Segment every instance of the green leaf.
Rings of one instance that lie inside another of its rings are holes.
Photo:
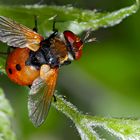
[[[122,20],[129,16],[133,14],[138,10],[139,6],[139,0],[136,0],[136,3],[131,6],[123,8],[122,9],[111,12],[101,13],[103,12],[98,12],[95,10],[85,10],[72,7],[64,6],[41,6],[37,5],[25,6],[7,6],[1,5],[0,8],[0,15],[1,15],[12,18],[20,22],[33,28],[34,24],[33,20],[34,16],[35,15],[39,16],[39,28],[44,35],[46,35],[46,32],[52,30],[52,23],[49,19],[54,16],[57,15],[57,22],[56,27],[60,30],[58,31],[63,31],[67,29],[69,29],[75,32],[75,33],[79,33],[89,28],[91,28],[94,30],[96,30],[102,27],[108,27],[113,26],[120,23]]]
[[[127,140],[131,139],[138,140],[140,139],[140,120],[116,118],[95,117],[89,115],[85,115],[77,109],[74,105],[67,101],[61,96],[60,95],[56,95],[57,102],[54,102],[53,105],[56,109],[60,111],[68,117],[73,121],[79,133],[82,140],[95,140],[100,139],[100,137],[94,128],[97,127],[103,128],[105,130],[116,137],[123,140]]]
[[[13,116],[13,111],[8,101],[5,97],[3,92],[0,88],[0,140],[14,140],[16,139],[15,136],[14,132],[10,129],[12,129],[11,126],[11,119]]]
[[[39,16],[39,26],[40,32],[44,35],[52,30],[52,23],[53,21],[49,19],[58,14],[56,26],[61,32],[67,29],[71,30],[78,34],[84,31],[89,28],[92,28],[92,30],[96,30],[102,27],[106,28],[108,27],[117,25],[127,17],[137,12],[139,5],[139,0],[136,0],[136,3],[128,7],[122,8],[122,9],[111,12],[102,13],[95,10],[93,11],[89,10],[85,10],[72,7],[62,6],[40,6],[36,5],[32,6],[8,6],[0,5],[0,15],[8,17],[13,19],[31,28],[35,27],[34,26],[34,15]],[[82,140],[89,140],[100,139],[99,135],[93,127],[100,127],[104,129],[108,132],[120,139],[140,139],[140,121],[131,119],[119,119],[112,118],[96,117],[85,115],[79,111],[75,106],[68,102],[60,96],[56,95],[58,101],[52,104],[55,108],[63,113],[73,121],[80,135]],[[0,110],[4,116],[0,115],[0,130],[1,134],[0,139],[2,135],[7,140],[15,139],[14,134],[10,128],[11,125],[9,119],[12,115],[12,110],[10,110],[10,107],[5,100],[3,93],[0,90],[0,97],[2,97],[1,105]],[[0,71],[5,73],[5,59],[0,56]]]

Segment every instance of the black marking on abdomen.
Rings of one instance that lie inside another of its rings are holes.
[[[19,71],[21,70],[21,68],[20,64],[16,64],[16,70]]]
[[[12,69],[10,67],[8,70],[11,75],[12,73]]]

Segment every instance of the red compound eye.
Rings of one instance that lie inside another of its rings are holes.
[[[83,42],[82,41],[79,37],[72,32],[70,31],[64,31],[64,36],[67,41],[71,44],[72,49],[75,56],[75,59],[79,59],[81,57],[82,53]]]

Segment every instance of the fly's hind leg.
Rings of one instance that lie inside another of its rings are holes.
[[[33,31],[38,32],[38,24],[37,17],[38,16],[34,15],[34,21],[35,27],[34,25]]]

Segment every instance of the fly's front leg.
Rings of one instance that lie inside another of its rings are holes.
[[[54,33],[59,31],[58,30],[55,26],[56,24],[56,16],[53,21],[53,25],[52,29]]]

